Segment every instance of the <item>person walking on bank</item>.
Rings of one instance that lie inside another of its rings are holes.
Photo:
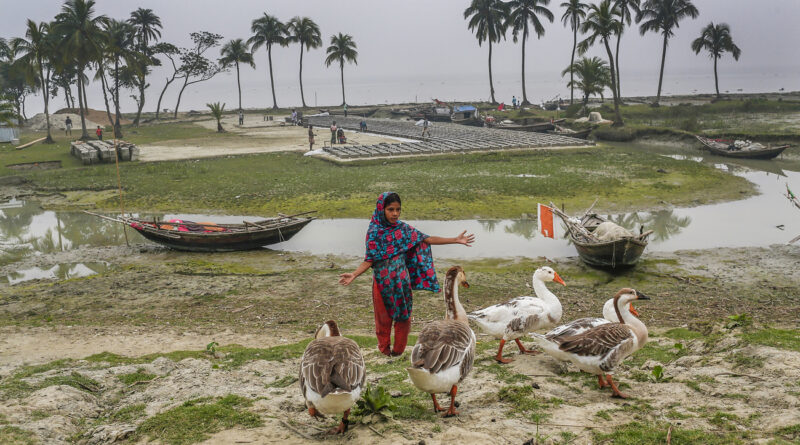
[[[239,124],[240,126],[243,125],[244,121],[244,115],[242,110],[240,109],[238,114]]]
[[[400,220],[401,202],[400,196],[393,192],[384,192],[379,196],[367,231],[365,260],[351,273],[340,274],[339,284],[346,286],[369,268],[373,269],[372,299],[374,311],[376,335],[380,352],[388,356],[397,356],[402,354],[406,346],[411,323],[412,305],[412,289],[439,292],[440,288],[434,269],[431,245],[460,244],[470,247],[476,237],[463,231],[459,236],[451,238],[426,235]],[[394,324],[394,344],[390,347],[391,329]]]
[[[102,128],[98,125],[96,130],[96,134],[98,138],[98,140],[102,141],[103,139],[103,132]]]
[[[68,116],[67,115],[65,122],[65,136],[67,135],[71,136],[72,122],[71,118]]]
[[[347,115],[347,104],[345,103],[343,107],[344,112],[344,116],[346,119]]]
[[[333,121],[331,127],[330,126],[331,136],[331,143],[333,146],[336,142],[337,132],[337,128],[336,121]]]
[[[426,115],[424,118],[423,124],[422,139],[425,140],[426,135],[426,133],[429,138],[430,136],[430,131],[429,127],[430,125]]]
[[[308,129],[309,150],[309,151],[313,151],[314,139],[313,127],[310,123]]]

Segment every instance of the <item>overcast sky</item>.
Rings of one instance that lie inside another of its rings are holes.
[[[266,12],[285,22],[295,16],[308,16],[319,24],[325,45],[304,55],[304,77],[307,103],[313,104],[313,93],[319,93],[319,104],[341,102],[338,67],[325,68],[323,61],[330,36],[339,32],[351,34],[358,47],[358,65],[345,66],[345,82],[357,91],[347,91],[356,103],[368,101],[363,90],[368,88],[373,102],[383,102],[380,97],[413,99],[414,94],[434,95],[438,84],[443,96],[462,95],[465,100],[488,99],[487,46],[479,47],[463,16],[468,0],[344,0],[265,1],[261,0],[135,0],[129,1],[97,0],[96,12],[122,20],[138,7],[153,9],[163,23],[162,40],[181,46],[189,46],[189,32],[203,30],[222,34],[225,40],[250,37],[250,22]],[[752,80],[728,81],[730,89],[800,89],[800,26],[800,0],[693,0],[701,14],[696,20],[684,19],[669,45],[665,75],[672,83],[665,83],[665,92],[713,91],[712,65],[706,54],[694,55],[689,44],[710,21],[730,24],[733,37],[743,54],[737,63],[728,55],[719,62],[721,89],[725,89],[725,80],[750,75]],[[531,39],[527,46],[527,90],[537,98],[567,92],[559,73],[569,64],[573,33],[561,24],[561,0],[553,0],[549,6],[556,17],[541,40]],[[655,94],[662,41],[659,34],[640,35],[637,28],[623,35],[620,61],[624,95],[628,79],[633,90],[629,94]],[[37,21],[52,20],[64,2],[57,0],[0,0],[0,38],[23,35],[26,17]],[[493,66],[498,99],[510,100],[510,94],[520,94],[521,46],[514,43],[509,32],[509,38],[494,47]],[[279,105],[299,104],[298,79],[299,45],[273,48],[273,62]],[[242,68],[242,82],[247,96],[246,107],[272,105],[267,85],[268,67],[265,49],[256,52],[256,69]],[[235,100],[235,77],[228,73],[187,95],[191,107],[215,99],[202,93],[221,91],[229,103]],[[147,109],[156,101],[166,73],[158,69],[150,79]],[[169,91],[163,107],[174,107],[174,91]],[[758,75],[781,78],[773,82],[760,82]],[[599,45],[588,54],[607,57]],[[29,100],[32,111],[41,100]],[[218,49],[212,49],[209,55],[218,58]],[[100,105],[92,98],[89,104],[96,108]],[[682,76],[686,77],[685,85],[680,86]],[[57,99],[57,109],[63,102]]]

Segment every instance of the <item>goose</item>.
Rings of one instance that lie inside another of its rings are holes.
[[[443,416],[448,417],[457,415],[455,408],[455,399],[457,392],[457,386],[469,373],[473,365],[475,355],[476,337],[469,325],[467,315],[458,298],[458,284],[469,287],[463,269],[457,265],[447,270],[444,289],[444,297],[446,305],[446,318],[425,324],[411,353],[411,366],[407,368],[411,380],[416,387],[425,392],[431,393],[435,412],[445,411],[440,406],[436,397],[436,393],[449,393],[451,399],[449,408]]]
[[[342,336],[335,321],[329,320],[316,331],[314,340],[309,343],[304,352],[300,366],[299,383],[311,416],[320,419],[327,415],[343,413],[339,426],[329,430],[327,434],[342,434],[347,431],[350,409],[360,397],[365,381],[365,364],[360,350],[355,341]]]
[[[610,298],[605,303],[602,310],[603,318],[592,318],[590,317],[578,319],[566,324],[558,326],[545,334],[548,339],[552,340],[556,338],[562,338],[579,334],[593,327],[612,322],[619,322],[614,306],[614,299]],[[638,318],[639,314],[630,302],[626,309],[632,314]],[[569,361],[565,357],[562,361]],[[550,354],[554,357],[556,355]]]
[[[514,359],[503,359],[502,352],[506,341],[511,340],[515,341],[521,353],[536,354],[537,352],[527,350],[519,339],[531,331],[553,327],[560,321],[562,314],[562,306],[557,297],[547,289],[545,282],[554,281],[566,286],[565,282],[552,268],[545,266],[534,271],[532,278],[533,288],[537,297],[523,296],[470,313],[468,318],[475,322],[482,330],[496,339],[500,339],[499,349],[494,359],[503,364],[510,363]]]
[[[613,300],[618,322],[610,322],[587,328],[578,334],[557,336],[550,338],[546,335],[533,334],[534,340],[548,354],[560,360],[567,359],[583,371],[597,375],[600,387],[612,386],[612,397],[627,398],[617,387],[611,376],[615,368],[626,358],[638,350],[647,342],[648,336],[647,326],[626,309],[632,300],[650,300],[648,296],[633,289],[623,288],[615,296]],[[607,385],[603,377],[607,380]]]

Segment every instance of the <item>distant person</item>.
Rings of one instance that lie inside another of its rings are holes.
[[[505,105],[504,103],[500,103],[498,106],[497,110],[500,111],[504,111]]]
[[[341,127],[337,129],[337,133],[338,143],[341,144],[345,144],[347,140],[344,131]]]
[[[331,134],[331,143],[332,145],[336,144],[337,128],[336,121],[333,121],[333,122],[330,128]]]
[[[98,140],[102,141],[103,139],[103,132],[102,128],[98,125],[96,130],[96,134],[98,138]]]
[[[308,129],[309,150],[309,151],[313,151],[314,139],[313,127],[310,123]]]
[[[427,116],[425,116],[423,122],[422,139],[424,140],[426,136],[430,137],[430,133],[429,122],[427,118]]]
[[[239,124],[240,126],[243,125],[244,121],[244,115],[242,110],[240,109],[238,114]]]
[[[344,113],[344,117],[347,117],[347,104],[345,103],[343,107]]]
[[[516,109],[517,107],[517,100],[515,96],[512,96],[512,105],[513,109]]]
[[[68,116],[67,115],[65,122],[65,135],[67,135],[71,136],[71,131],[73,123],[72,122],[71,118]]]
[[[367,124],[365,118],[361,120],[360,124],[360,128],[361,132],[366,132],[367,130]]]
[[[295,109],[293,109],[291,116],[292,125],[295,125],[295,127],[298,123],[297,122],[298,119],[296,118],[298,117],[297,113]]]

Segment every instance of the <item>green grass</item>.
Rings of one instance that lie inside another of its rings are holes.
[[[664,334],[664,336],[677,340],[693,340],[699,338],[705,337],[702,333],[698,332],[685,328],[676,328],[668,330]]]
[[[32,432],[13,426],[2,426],[0,429],[0,443],[7,445],[33,445],[41,443]]]
[[[292,375],[288,375],[264,385],[268,388],[284,388],[289,386],[293,384],[299,380],[296,376]]]
[[[117,422],[131,422],[145,416],[145,404],[141,403],[124,407],[116,411],[110,416],[110,420]]]
[[[795,441],[796,444],[800,437],[800,424],[796,424],[789,426],[783,427],[775,431],[775,434],[779,436],[784,439],[789,440]]]
[[[28,368],[14,374],[5,379],[0,386],[0,399],[23,398],[35,391],[51,386],[63,385],[70,386],[80,390],[93,393],[101,391],[99,383],[77,372],[73,372],[69,375],[47,377],[37,383],[31,384],[22,379],[33,376]]]
[[[652,360],[662,364],[666,364],[681,356],[686,354],[686,349],[678,349],[673,346],[664,346],[657,343],[648,343],[633,355],[627,362],[632,366],[639,367],[649,360]]]
[[[778,348],[800,352],[800,330],[786,330],[770,328],[752,332],[747,332],[740,335],[742,339],[748,342]]]
[[[597,444],[632,445],[665,445],[669,427],[668,423],[633,422],[616,428],[613,432],[605,433],[594,430],[594,439]],[[702,444],[707,445],[729,445],[746,443],[733,433],[720,433],[689,429],[673,426],[671,433],[671,444],[676,445]]]
[[[750,355],[740,351],[732,353],[725,357],[727,361],[733,363],[735,368],[763,368],[766,358]]]
[[[120,167],[127,209],[153,211],[178,210],[185,211],[269,214],[317,209],[323,217],[364,217],[372,212],[375,196],[388,188],[407,196],[403,218],[451,219],[480,217],[495,218],[517,217],[534,211],[536,203],[544,200],[566,205],[567,210],[587,207],[596,197],[605,211],[647,207],[666,199],[674,204],[737,198],[754,190],[745,179],[724,173],[699,163],[682,162],[635,148],[603,146],[592,148],[516,153],[489,153],[414,159],[370,161],[339,165],[293,153],[277,153],[223,158],[151,163],[126,163]],[[90,167],[34,172],[24,175],[33,181],[34,188],[47,192],[114,190],[118,181],[114,165],[96,165]],[[116,196],[98,196],[98,206],[110,208],[118,205]],[[533,174],[539,177],[515,177],[521,174]]]
[[[129,385],[139,382],[152,380],[158,376],[153,374],[146,373],[143,369],[139,369],[133,373],[119,375],[117,376],[118,380],[124,384]]]
[[[508,415],[522,415],[526,417],[537,424],[546,421],[550,416],[548,410],[559,406],[565,402],[561,399],[553,397],[549,398],[543,398],[537,397],[532,386],[528,385],[524,386],[513,385],[515,386],[506,386],[501,389],[498,394],[499,400],[510,405]]]
[[[145,420],[137,429],[136,434],[171,445],[179,445],[195,443],[206,439],[213,433],[238,426],[253,428],[262,425],[261,419],[255,414],[246,410],[253,403],[248,399],[234,395],[229,395],[216,400],[198,399],[188,401],[179,406],[158,414]]]

